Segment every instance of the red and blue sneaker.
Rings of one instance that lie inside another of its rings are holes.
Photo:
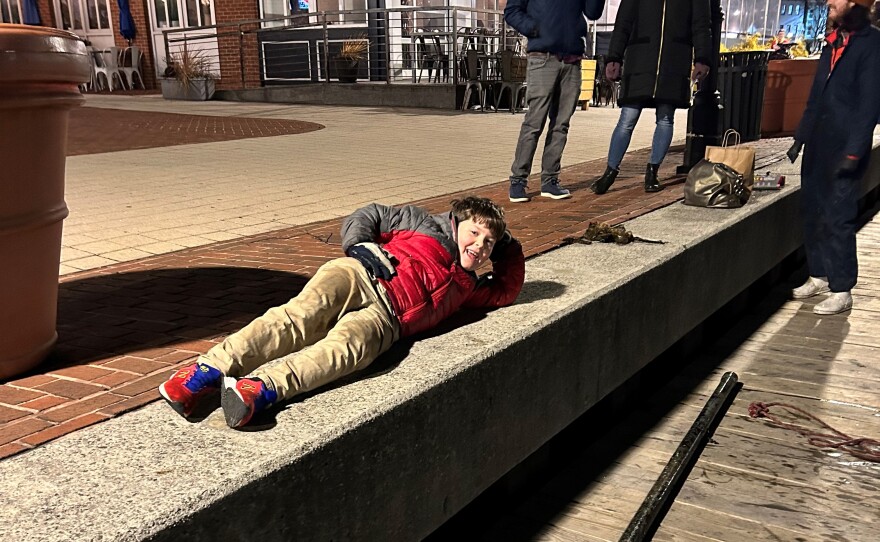
[[[269,387],[261,380],[254,378],[247,378],[237,379],[227,376],[223,381],[223,389],[221,397],[221,404],[227,425],[232,428],[238,428],[248,423],[256,413],[266,409],[277,400],[277,392]]]
[[[185,417],[189,417],[203,398],[219,390],[222,376],[221,372],[217,369],[201,363],[195,363],[179,370],[166,381],[159,386],[159,393],[175,411]]]

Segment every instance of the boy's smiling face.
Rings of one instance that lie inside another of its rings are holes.
[[[459,223],[457,233],[457,237],[459,253],[459,258],[462,268],[469,271],[474,271],[487,260],[493,249],[496,239],[490,230],[486,226],[471,219],[467,219]]]

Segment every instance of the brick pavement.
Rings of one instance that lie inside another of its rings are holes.
[[[73,109],[70,114],[67,154],[69,156],[190,144],[305,133],[325,128],[320,124],[296,120],[179,114],[87,107]]]

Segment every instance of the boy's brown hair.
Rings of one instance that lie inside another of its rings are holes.
[[[473,196],[469,196],[464,198],[451,201],[453,215],[459,223],[465,220],[471,219],[489,229],[497,240],[502,238],[507,228],[504,216],[504,210],[490,199]]]

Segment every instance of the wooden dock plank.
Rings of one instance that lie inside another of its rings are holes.
[[[779,286],[696,359],[686,361],[687,367],[652,397],[646,398],[608,433],[584,448],[577,461],[567,467],[508,515],[509,525],[497,524],[491,540],[613,541],[619,538],[726,371],[737,372],[742,386],[655,534],[655,541],[872,541],[880,539],[880,464],[863,461],[837,450],[813,447],[804,436],[749,416],[747,407],[754,401],[787,403],[803,409],[849,435],[880,439],[880,218],[875,218],[859,231],[860,275],[854,294],[855,308],[847,314],[830,317],[814,316],[812,308],[822,297],[801,301],[785,301],[790,286]],[[773,413],[791,422],[823,430],[806,419],[793,419],[777,406]]]

